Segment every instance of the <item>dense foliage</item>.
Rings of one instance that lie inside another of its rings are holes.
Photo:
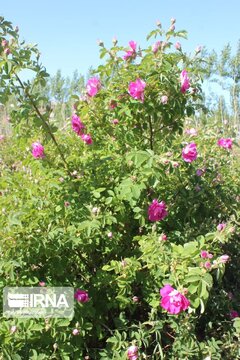
[[[45,100],[37,86],[45,83],[48,74],[39,62],[38,48],[19,42],[18,29],[13,30],[12,24],[1,18],[0,48],[1,102],[7,102],[13,92],[19,104],[11,113],[13,136],[1,139],[0,187],[1,191],[1,288],[8,286],[72,286],[75,290],[75,313],[73,319],[1,319],[0,334],[3,359],[206,359],[240,359],[239,346],[240,329],[239,308],[239,228],[239,183],[237,155],[238,147],[229,134],[218,128],[208,127],[195,129],[192,116],[202,108],[200,61],[202,61],[199,48],[191,58],[185,54],[175,37],[186,37],[186,31],[176,31],[174,18],[168,31],[164,32],[160,24],[147,37],[158,41],[143,50],[132,40],[128,49],[118,45],[116,39],[111,50],[100,44],[100,56],[107,59],[89,80],[83,97],[75,96],[73,115],[64,129],[60,130],[51,121],[49,109],[39,110]],[[35,72],[35,80],[30,82],[20,80],[23,68]]]

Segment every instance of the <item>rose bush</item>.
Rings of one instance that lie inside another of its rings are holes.
[[[72,286],[75,290],[75,313],[73,319],[1,319],[0,336],[2,353],[6,359],[186,359],[234,359],[239,357],[239,299],[240,277],[238,264],[239,250],[239,186],[237,144],[219,146],[220,135],[216,129],[195,129],[195,118],[189,118],[201,108],[201,75],[197,70],[202,59],[196,55],[188,57],[179,45],[175,48],[173,38],[186,36],[185,31],[176,31],[173,18],[169,30],[165,33],[160,24],[147,38],[155,37],[159,42],[138,51],[135,41],[129,41],[130,50],[117,45],[116,39],[111,50],[100,44],[100,57],[108,57],[87,82],[85,95],[76,98],[73,113],[66,129],[60,130],[49,120],[50,110],[39,111],[38,105],[43,99],[37,91],[32,91],[37,84],[45,81],[47,74],[40,64],[38,50],[19,41],[19,34],[10,23],[0,18],[1,102],[6,102],[10,94],[14,94],[20,105],[11,112],[12,136],[1,141],[0,185],[1,197],[1,288],[8,286]],[[21,81],[21,70],[27,68],[36,73],[32,83]],[[189,141],[194,135],[194,143]]]

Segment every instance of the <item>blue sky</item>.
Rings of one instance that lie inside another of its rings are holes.
[[[85,74],[90,65],[95,67],[99,64],[97,39],[103,39],[106,45],[110,45],[113,37],[117,37],[121,45],[127,45],[129,40],[135,40],[144,47],[146,34],[154,28],[157,18],[161,21],[164,28],[168,28],[171,17],[176,18],[176,30],[185,29],[190,33],[188,42],[181,41],[184,48],[189,52],[194,51],[197,45],[204,45],[209,49],[215,49],[219,51],[229,41],[235,49],[240,34],[239,27],[240,0],[146,0],[123,0],[119,1],[101,0],[70,0],[66,1],[56,0],[14,0],[8,1],[0,0],[0,14],[20,28],[20,36],[28,42],[37,43],[42,55],[42,61],[51,75],[55,73],[57,69],[61,69],[64,75],[71,75],[76,68],[80,73]]]

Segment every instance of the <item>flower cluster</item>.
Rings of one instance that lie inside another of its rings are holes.
[[[72,128],[74,132],[76,132],[77,135],[80,136],[83,134],[83,129],[84,131],[85,126],[81,121],[79,117],[75,114],[73,114],[72,117]]]
[[[209,258],[209,259],[213,258],[213,254],[212,254],[205,250],[202,250],[200,255],[202,259],[203,258]]]
[[[77,135],[80,136],[83,141],[84,142],[88,145],[91,145],[92,143],[92,139],[90,134],[84,134],[83,131],[85,129],[85,125],[82,122],[80,118],[75,114],[73,114],[72,117],[72,128],[74,132],[76,132]]]
[[[10,48],[9,47],[8,48],[9,44],[8,40],[4,39],[3,39],[1,43],[1,45],[4,49],[4,54],[9,55],[11,52]]]
[[[134,59],[136,56],[136,51],[137,43],[134,41],[129,41],[129,45],[130,49],[126,51],[126,53],[123,57],[124,60]]]

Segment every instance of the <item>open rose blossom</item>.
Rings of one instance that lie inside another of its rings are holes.
[[[167,284],[161,289],[160,290],[160,294],[162,297],[160,304],[162,308],[166,310],[171,314],[178,314],[183,311],[184,311],[189,307],[190,303],[188,299],[178,291],[173,288],[168,284]]]
[[[138,358],[138,347],[134,345],[133,345],[129,347],[127,351],[127,355],[129,360],[137,360]]]
[[[136,51],[137,43],[134,41],[129,41],[129,44],[130,50],[127,50],[126,53],[123,57],[124,60],[127,60],[131,58],[134,59],[136,56]]]
[[[166,205],[164,201],[162,201],[159,203],[157,199],[154,199],[150,205],[149,204],[148,213],[148,217],[150,221],[159,221],[164,219],[168,214],[166,207]]]
[[[42,144],[39,142],[34,142],[32,145],[32,154],[34,158],[44,158],[45,156],[44,152],[44,148]]]
[[[90,97],[94,97],[98,92],[101,87],[101,85],[100,81],[97,77],[93,77],[88,80],[86,88],[87,92],[87,93]]]
[[[180,77],[181,85],[181,92],[184,93],[189,89],[190,85],[190,83],[186,69],[185,71],[184,69],[181,73]]]
[[[81,137],[84,142],[88,145],[91,145],[92,143],[93,142],[90,134],[82,134]]]
[[[198,154],[197,151],[196,144],[194,143],[190,143],[184,147],[182,151],[182,157],[184,160],[185,161],[190,163],[191,162],[195,160],[196,160]]]
[[[134,82],[130,82],[129,86],[128,91],[131,97],[133,97],[133,98],[141,101],[142,103],[144,100],[144,90],[146,86],[146,83],[142,80],[139,78]]]
[[[77,289],[74,295],[74,297],[77,301],[81,303],[85,303],[89,301],[89,296],[87,291],[79,289]]]
[[[76,132],[78,136],[82,135],[83,131],[83,130],[85,127],[83,123],[82,123],[80,118],[75,114],[73,114],[72,117],[72,128],[74,132]]]
[[[223,148],[228,149],[230,149],[231,151],[232,147],[232,139],[230,138],[220,138],[218,141],[218,145]]]

